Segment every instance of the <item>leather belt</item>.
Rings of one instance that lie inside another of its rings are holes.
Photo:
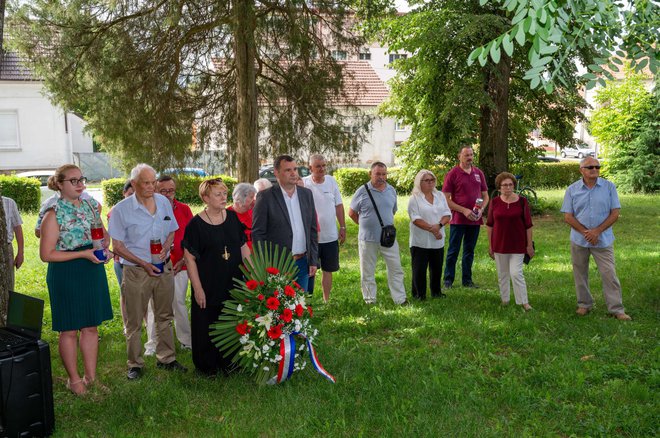
[[[306,251],[305,253],[297,254],[295,254],[292,256],[295,261],[296,259],[296,261],[306,256]]]

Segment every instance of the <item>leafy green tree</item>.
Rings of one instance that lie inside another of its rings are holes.
[[[612,72],[618,72],[623,63],[622,59],[628,57],[634,70],[641,71],[648,65],[654,76],[658,71],[660,60],[658,49],[658,31],[660,23],[660,9],[656,0],[478,0],[481,5],[492,4],[512,18],[504,31],[486,43],[478,47],[470,54],[469,63],[477,61],[484,67],[488,58],[497,64],[503,52],[512,57],[516,43],[527,53],[531,65],[525,74],[525,79],[529,80],[531,88],[544,88],[548,94],[559,84],[566,86],[572,77],[572,57],[580,50],[588,48],[596,53],[592,61],[585,63],[589,71],[583,75],[590,89],[598,83],[604,86],[604,79],[614,80]]]
[[[406,59],[398,60],[395,66],[398,74],[391,84],[391,98],[383,109],[386,114],[402,119],[413,129],[409,141],[401,147],[399,153],[411,176],[418,168],[455,164],[457,151],[464,145],[478,144],[479,165],[485,172],[489,185],[493,188],[495,176],[513,165],[520,166],[532,161],[537,153],[528,140],[529,133],[540,126],[543,135],[564,145],[570,144],[575,121],[581,116],[577,108],[585,104],[578,94],[575,80],[550,95],[538,90],[530,90],[523,78],[528,63],[527,59],[519,55],[511,57],[504,52],[498,62],[487,62],[482,68],[476,65],[468,66],[465,61],[473,48],[493,38],[506,28],[509,19],[495,7],[481,7],[476,2],[467,0],[416,2],[415,8],[407,14],[378,21],[371,30],[381,36],[392,52],[402,50],[412,54]]]
[[[206,148],[214,143],[226,146],[229,169],[237,168],[240,181],[252,180],[257,177],[260,156],[288,152],[298,156],[303,151],[353,155],[360,142],[348,141],[344,128],[348,123],[364,129],[369,120],[355,111],[352,98],[344,89],[344,65],[331,58],[331,50],[356,50],[362,40],[348,31],[349,2],[344,0],[317,0],[313,5],[303,0],[280,2],[265,0],[225,1],[203,0],[146,0],[142,1],[68,0],[60,1],[33,0],[16,3],[10,12],[13,46],[27,56],[45,84],[53,100],[65,108],[80,112],[105,148],[116,152],[130,164],[143,160],[162,168],[174,161],[180,161],[189,153],[192,142]]]
[[[644,82],[646,78],[643,74],[634,73],[630,68],[626,68],[626,75],[624,81],[607,81],[606,86],[597,93],[596,100],[598,107],[591,115],[590,126],[591,133],[603,147],[607,172],[621,190],[629,192],[654,192],[660,188],[660,176],[658,172],[660,165],[660,111],[658,86],[653,94],[645,89]]]

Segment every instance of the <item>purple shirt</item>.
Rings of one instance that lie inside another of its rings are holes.
[[[476,199],[482,197],[482,192],[487,192],[487,187],[485,177],[482,171],[473,165],[470,173],[466,173],[460,166],[455,166],[445,177],[442,189],[442,193],[449,193],[453,202],[463,207],[471,209],[474,207]],[[451,224],[468,225],[480,225],[484,223],[481,218],[477,221],[472,221],[467,219],[464,214],[456,211],[452,211],[452,215]]]

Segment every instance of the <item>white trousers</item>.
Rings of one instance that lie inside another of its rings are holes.
[[[364,300],[367,303],[375,303],[377,298],[377,288],[375,278],[375,272],[378,254],[382,255],[387,267],[388,286],[393,300],[395,304],[400,304],[406,301],[406,294],[404,286],[404,274],[401,265],[398,241],[390,248],[382,247],[379,242],[370,242],[359,240],[358,245],[360,262],[361,280],[361,287]]]
[[[174,314],[174,319],[176,330],[176,336],[181,345],[191,346],[191,331],[188,310],[186,304],[186,298],[188,287],[188,275],[186,270],[182,270],[174,276],[174,297],[172,305]],[[152,304],[150,300],[147,315],[147,328],[148,340],[145,344],[145,351],[155,350],[156,342],[155,338],[154,319]]]
[[[527,288],[523,272],[523,262],[524,254],[508,254],[494,253],[497,270],[498,280],[501,298],[502,302],[509,302],[510,298],[510,282],[512,282],[514,291],[515,301],[518,305],[528,304]]]

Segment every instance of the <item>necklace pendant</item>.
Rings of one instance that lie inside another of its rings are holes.
[[[224,248],[224,252],[221,256],[225,261],[229,260],[229,259],[231,255],[227,250],[227,249],[226,245]]]

